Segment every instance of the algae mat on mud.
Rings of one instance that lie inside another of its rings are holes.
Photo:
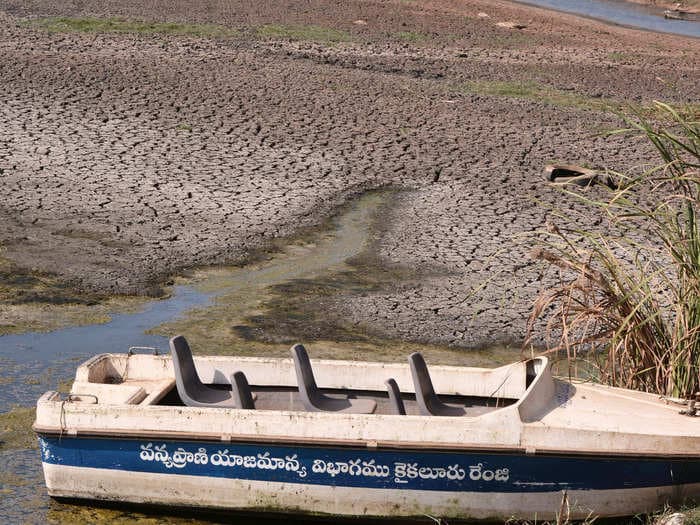
[[[0,310],[0,335],[25,333],[30,331],[43,332],[67,327],[108,322],[113,314],[137,311],[150,298],[118,296],[114,297],[87,291],[79,291],[52,275],[19,267],[9,260],[2,257],[2,249],[0,245],[0,302],[3,306]]]
[[[313,343],[308,347],[314,357],[404,361],[409,353],[419,350],[432,362],[490,365],[517,359],[517,352],[504,348],[475,352],[390,340],[368,333],[362,326],[348,325],[340,315],[333,314],[333,305],[347,294],[367,294],[401,283],[407,285],[423,276],[420,272],[398,265],[386,265],[375,255],[377,235],[387,207],[392,205],[392,193],[367,193],[349,204],[321,229],[308,232],[300,238],[280,242],[277,248],[244,267],[204,269],[179,282],[170,298],[145,305],[142,313],[113,316],[109,323],[60,330],[44,334],[26,334],[26,342],[19,336],[5,336],[2,341],[16,341],[17,352],[0,360],[0,365],[8,372],[0,378],[8,387],[0,398],[1,403],[33,404],[42,391],[55,388],[67,391],[69,377],[81,360],[93,353],[108,351],[124,352],[129,344],[144,342],[165,348],[168,337],[180,331],[192,340],[195,352],[208,354],[287,355],[289,345],[298,340]],[[31,430],[34,408],[18,407],[0,415],[0,460],[7,465],[0,483],[0,514],[11,522],[175,523],[170,516],[151,516],[124,509],[100,509],[88,506],[66,505],[51,501],[45,494],[35,439]],[[59,359],[55,352],[41,350],[62,347],[64,355]],[[39,363],[21,361],[31,355],[40,359]],[[193,519],[183,518],[177,523],[201,523]],[[145,328],[166,337],[143,334]],[[41,341],[34,355],[31,349]]]
[[[404,361],[411,352],[420,351],[432,362],[489,366],[505,363],[518,358],[518,352],[503,346],[467,351],[433,345],[387,339],[363,326],[348,323],[336,307],[349,295],[374,293],[400,283],[406,287],[424,277],[425,273],[397,264],[387,264],[376,256],[376,243],[379,224],[394,196],[389,192],[374,192],[365,195],[351,204],[331,222],[327,229],[285,247],[265,261],[241,268],[208,269],[196,272],[193,284],[203,292],[218,291],[212,303],[188,311],[185,315],[156,327],[148,332],[165,336],[181,333],[186,335],[196,352],[208,354],[287,356],[289,346],[297,342],[311,343],[310,350],[314,357],[394,361]]]

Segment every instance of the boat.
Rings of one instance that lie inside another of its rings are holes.
[[[405,364],[311,359],[302,344],[293,346],[291,358],[194,355],[183,336],[170,339],[171,355],[135,352],[98,354],[79,366],[69,395],[48,391],[38,400],[35,424],[48,494],[60,498],[256,513],[293,514],[338,518],[370,518],[470,520],[553,519],[565,501],[570,518],[631,515],[700,499],[700,421],[693,410],[655,395],[555,377],[547,357],[536,357],[491,369],[427,364],[420,353],[411,354]]]
[[[670,9],[664,11],[664,17],[667,19],[689,21],[693,22],[700,21],[700,13],[694,12],[678,9]]]

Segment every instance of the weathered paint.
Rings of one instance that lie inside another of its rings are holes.
[[[492,370],[454,367],[430,368],[441,393],[484,396],[485,391],[517,400],[511,404],[474,417],[430,417],[411,415],[318,413],[295,410],[245,410],[153,405],[173,383],[169,357],[102,355],[79,368],[75,386],[86,398],[81,402],[67,402],[51,391],[38,400],[35,428],[42,438],[44,470],[50,495],[236,509],[371,516],[418,516],[427,514],[449,518],[552,518],[565,490],[574,516],[611,516],[650,511],[667,501],[700,497],[700,420],[678,415],[678,409],[648,394],[553,379],[545,358],[528,365],[537,376],[527,384],[525,362]],[[405,388],[408,383],[406,365],[322,361],[313,363],[323,387],[377,390],[386,377],[397,377]],[[235,369],[243,369],[253,385],[293,385],[291,361],[280,359],[200,358],[196,363],[206,380],[221,382]],[[104,400],[89,399],[91,384],[96,386]],[[101,388],[115,377],[121,383],[113,388]],[[138,396],[126,395],[143,388]]]
[[[364,487],[370,489],[384,489],[462,492],[512,492],[533,493],[572,490],[607,490],[619,488],[659,487],[700,483],[700,458],[689,459],[610,457],[579,457],[457,451],[391,450],[310,446],[283,446],[237,443],[229,444],[183,441],[49,437],[40,437],[42,461],[49,464],[138,472],[186,474],[197,476],[285,482],[306,485]]]
[[[511,492],[461,492],[388,489],[301,484],[275,481],[261,481],[232,478],[204,478],[187,474],[135,473],[119,470],[86,468],[44,464],[44,471],[50,496],[145,503],[252,511],[269,511],[350,516],[404,517],[437,516],[448,519],[506,519],[515,516],[525,519],[553,519],[561,504],[563,493],[554,491],[533,493]],[[684,497],[700,493],[700,483],[681,487],[672,486],[605,490],[573,490],[566,493],[573,519],[587,517],[593,513],[599,515],[604,507],[606,515],[626,515],[653,511],[669,501],[682,501]]]

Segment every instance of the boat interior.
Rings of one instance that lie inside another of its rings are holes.
[[[420,352],[411,354],[406,363],[380,363],[328,360],[311,360],[304,346],[298,343],[290,349],[292,359],[212,356],[194,356],[184,336],[175,336],[170,341],[171,356],[133,353],[123,354],[100,354],[79,367],[68,400],[75,403],[175,406],[253,410],[332,412],[363,414],[444,416],[478,416],[515,403],[522,398],[542,367],[539,358],[492,369],[436,365],[429,368]]]

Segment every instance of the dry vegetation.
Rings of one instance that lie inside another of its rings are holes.
[[[619,175],[619,187],[600,197],[567,190],[587,205],[593,215],[598,215],[607,222],[608,231],[600,232],[549,224],[547,245],[535,251],[534,256],[561,269],[562,282],[541,294],[530,320],[530,326],[545,313],[550,314],[549,328],[558,334],[558,341],[549,351],[564,352],[572,362],[583,360],[593,365],[597,378],[604,383],[677,397],[689,398],[698,391],[698,365],[700,358],[700,229],[697,224],[700,204],[700,124],[695,113],[682,113],[665,104],[656,103],[662,119],[652,121],[638,114],[628,117],[629,128],[615,132],[641,134],[649,139],[661,156],[661,163],[639,174]]]

